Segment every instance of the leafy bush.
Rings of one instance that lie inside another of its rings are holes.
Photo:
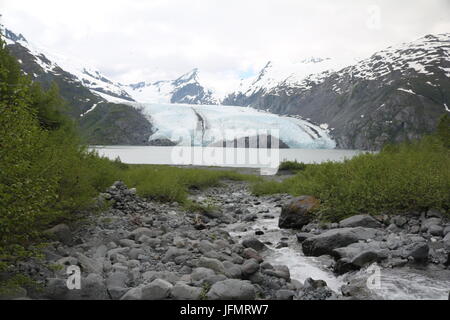
[[[385,147],[379,154],[363,154],[341,163],[333,162],[308,165],[306,169],[295,176],[280,183],[271,181],[258,183],[253,186],[253,192],[257,194],[290,193],[294,195],[312,195],[318,197],[321,201],[321,205],[318,210],[324,220],[336,221],[352,215],[364,213],[372,214],[405,212],[411,210],[424,210],[430,208],[436,208],[448,212],[450,205],[450,151],[442,142],[442,132],[437,136],[430,136],[418,141]]]
[[[295,160],[296,161],[284,161],[280,164],[279,169],[280,170],[301,171],[302,171],[306,169],[306,164],[302,163],[300,163]]]
[[[130,168],[122,173],[122,180],[130,187],[135,187],[141,196],[161,201],[176,201],[180,203],[186,203],[188,191],[193,188],[198,189],[203,189],[207,187],[215,186],[219,184],[221,179],[240,180],[251,178],[232,171],[222,171],[208,170],[179,168],[167,166],[147,165],[137,165]]]

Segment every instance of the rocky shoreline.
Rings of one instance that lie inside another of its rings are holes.
[[[130,189],[118,181],[97,199],[100,205],[108,204],[109,208],[100,214],[91,216],[79,226],[58,225],[47,232],[55,239],[45,250],[45,261],[31,260],[18,265],[20,274],[28,275],[43,285],[43,290],[17,290],[16,294],[7,298],[24,299],[81,299],[150,300],[167,299],[200,300],[204,299],[251,300],[255,299],[308,300],[376,298],[364,288],[363,281],[355,276],[358,270],[374,263],[383,268],[433,268],[450,276],[449,264],[450,250],[450,223],[440,212],[433,210],[408,215],[371,217],[365,215],[355,216],[335,224],[318,223],[310,212],[317,202],[313,197],[292,198],[288,195],[258,197],[251,195],[245,182],[228,181],[222,186],[192,192],[190,200],[211,207],[203,214],[189,212],[177,203],[165,204],[145,200],[136,195],[136,189]],[[323,279],[313,279],[306,275],[303,282],[293,279],[288,266],[271,263],[270,256],[274,251],[291,246],[294,242],[302,247],[304,255],[319,257],[326,262],[322,268],[348,277],[340,292],[333,291]],[[280,230],[280,239],[275,243],[264,241],[264,235],[275,230],[254,229],[255,221],[277,221],[285,231]],[[66,268],[70,266],[79,266],[81,270],[81,290],[68,290]]]

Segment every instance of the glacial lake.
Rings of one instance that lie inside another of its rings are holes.
[[[90,149],[95,150],[101,155],[109,158],[113,160],[119,157],[122,162],[130,164],[184,165],[209,166],[231,167],[254,168],[274,168],[278,166],[279,162],[287,160],[308,163],[319,163],[327,161],[341,161],[348,159],[367,151],[351,150],[329,149],[277,149],[233,148],[199,147],[170,147],[148,146],[91,146]]]

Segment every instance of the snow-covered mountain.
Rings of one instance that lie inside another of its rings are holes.
[[[132,97],[128,94],[120,84],[113,81],[102,74],[95,68],[88,66],[84,63],[72,57],[67,57],[50,51],[29,41],[22,34],[18,34],[0,25],[0,32],[4,35],[5,41],[12,54],[16,56],[23,69],[24,73],[28,74],[32,79],[46,83],[54,81],[59,84],[62,96],[71,95],[64,90],[71,91],[72,87],[82,87],[88,90],[93,96],[85,93],[85,97],[79,97],[78,105],[82,102],[89,102],[82,105],[79,111],[80,115],[90,106],[100,101],[109,100],[116,98],[128,101],[133,101]],[[70,97],[69,101],[73,102],[73,97]]]
[[[198,68],[193,70],[185,74],[174,80],[166,80],[149,83],[145,82],[141,82],[129,85],[128,90],[135,100],[144,103],[174,103],[197,104],[219,104],[219,99],[214,94],[212,90],[207,88],[207,87],[200,79]]]
[[[259,73],[253,77],[242,80],[238,90],[225,97],[225,101],[236,99],[236,97],[250,97],[256,94],[263,94],[269,92],[277,87],[282,86],[293,88],[300,90],[308,90],[313,85],[319,83],[334,71],[339,70],[356,62],[352,59],[338,59],[311,57],[306,59],[300,59],[297,61],[269,61]]]
[[[341,69],[336,69],[308,76],[302,80],[288,78],[284,81],[266,82],[264,86],[253,85],[229,95],[222,104],[249,106],[270,111],[274,113],[288,115],[300,115],[315,122],[329,124],[340,148],[379,149],[385,142],[395,142],[416,138],[433,131],[440,117],[449,111],[450,99],[450,33],[426,36],[411,42],[389,47],[365,59]],[[262,79],[268,76],[262,73]]]

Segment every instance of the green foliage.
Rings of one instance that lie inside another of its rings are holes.
[[[238,180],[248,179],[249,177],[237,173],[232,171],[218,171],[212,170],[190,169],[179,168],[167,166],[145,165],[132,166],[129,170],[125,170],[122,175],[122,180],[126,183],[128,187],[135,187],[140,195],[144,197],[160,201],[165,201],[169,202],[176,201],[180,203],[186,203],[189,189],[203,189],[207,187],[216,186],[219,184],[221,179]]]
[[[21,74],[19,65],[9,54],[0,39],[0,231],[0,271],[6,270],[11,263],[36,254],[29,246],[39,238],[42,230],[62,219],[74,218],[73,213],[82,210],[90,205],[95,195],[111,184],[118,169],[123,168],[122,164],[104,159],[80,146],[80,141],[75,132],[73,123],[62,114],[65,105],[59,96],[57,86],[52,86],[47,92]]]
[[[377,154],[364,154],[341,163],[331,162],[309,165],[295,176],[280,183],[274,182],[266,182],[255,184],[252,191],[259,195],[287,192],[296,195],[313,195],[321,200],[319,212],[324,220],[337,221],[348,216],[364,213],[372,214],[404,212],[410,210],[423,210],[429,208],[437,208],[448,212],[450,205],[450,151],[442,143],[438,137],[430,136],[418,141],[387,147]]]
[[[279,169],[280,170],[301,171],[302,171],[306,169],[306,164],[302,163],[300,163],[295,160],[296,161],[284,161],[280,164]]]
[[[440,139],[446,148],[450,148],[450,115],[446,114],[442,116],[438,124],[436,132],[437,137]]]

